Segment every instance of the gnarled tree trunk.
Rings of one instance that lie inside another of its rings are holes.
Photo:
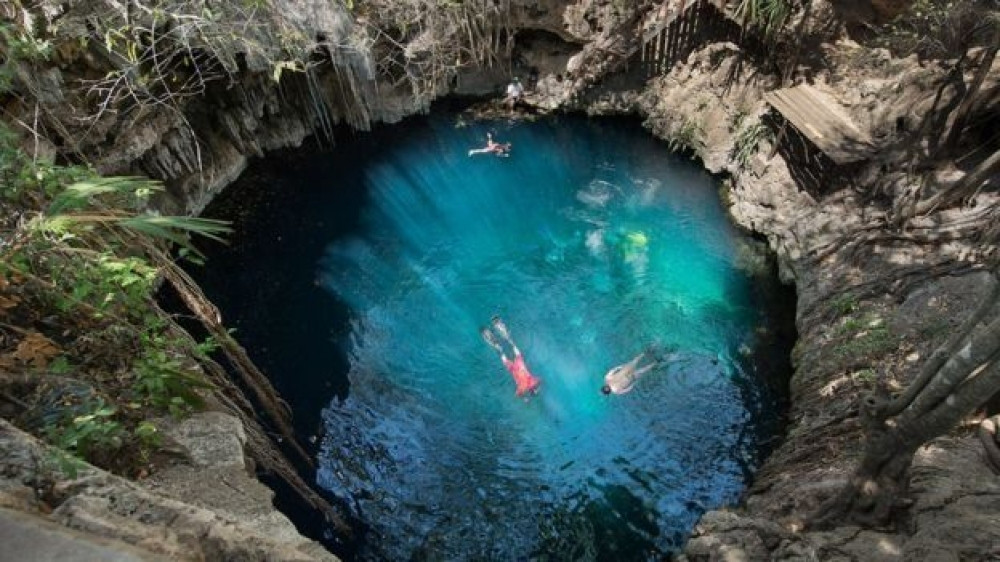
[[[956,112],[955,118],[944,145],[947,150],[956,148],[960,139],[969,120],[971,109],[977,100],[978,94],[992,66],[1000,47],[1000,38],[995,38],[991,45],[984,52],[975,75]]]
[[[916,380],[895,400],[885,404],[869,398],[862,411],[868,433],[865,453],[854,474],[840,494],[828,501],[814,517],[813,524],[820,527],[844,520],[867,525],[882,525],[889,521],[905,490],[905,477],[917,449],[926,442],[947,432],[1000,390],[1000,317],[997,313],[1000,302],[1000,283],[976,312],[954,336],[933,354]]]
[[[943,190],[931,197],[917,203],[915,210],[916,214],[924,214],[939,208],[943,208],[948,206],[960,199],[973,196],[982,184],[998,173],[1000,173],[1000,150],[997,150],[953,186]]]

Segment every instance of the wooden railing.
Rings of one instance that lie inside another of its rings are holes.
[[[674,63],[690,54],[691,50],[707,39],[720,40],[733,32],[733,23],[727,20],[727,12],[730,0],[671,0],[649,15],[643,25],[642,38],[637,48],[639,60],[648,78],[668,72]]]

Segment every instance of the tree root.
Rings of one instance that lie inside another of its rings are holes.
[[[986,265],[946,260],[935,264],[911,266],[892,270],[874,279],[847,287],[818,300],[804,311],[803,317],[816,316],[818,322],[831,321],[831,310],[822,311],[821,308],[828,307],[832,299],[842,296],[850,296],[860,301],[883,294],[895,295],[908,293],[913,287],[933,278],[948,276],[960,276],[990,269]]]
[[[246,387],[251,390],[255,398],[269,420],[281,434],[284,441],[306,465],[313,469],[314,465],[311,457],[296,439],[291,421],[291,411],[287,403],[282,400],[270,382],[251,360],[242,346],[231,336],[222,323],[219,311],[208,299],[194,281],[182,270],[173,263],[168,263],[162,270],[164,277],[171,285],[188,308],[218,343]]]
[[[297,440],[291,422],[291,411],[262,372],[255,366],[243,348],[235,341],[222,324],[220,313],[191,278],[162,254],[158,254],[164,279],[175,289],[187,307],[215,339],[245,386],[249,389],[269,420],[278,430],[281,436],[277,442],[290,448],[310,469],[314,468],[314,461]],[[226,410],[240,419],[248,435],[247,451],[261,470],[278,478],[290,487],[305,504],[321,513],[340,535],[351,539],[354,532],[339,512],[310,486],[288,459],[274,439],[261,427],[257,415],[257,410],[244,393],[231,379],[226,369],[208,357],[201,357],[199,362],[209,378],[217,386],[215,396]],[[194,339],[171,318],[170,320],[177,333],[183,337]]]
[[[338,510],[316,492],[302,477],[299,472],[288,460],[257,420],[254,407],[244,394],[231,380],[228,373],[220,364],[208,357],[201,357],[199,363],[211,382],[216,386],[213,395],[224,410],[239,419],[246,431],[248,440],[246,446],[247,453],[261,470],[278,478],[288,485],[304,503],[322,514],[341,536],[352,538],[353,531]],[[194,344],[193,338],[180,326],[174,320],[170,319],[173,329],[179,336],[190,340]]]
[[[985,419],[979,424],[978,436],[986,454],[986,458],[991,468],[996,472],[1000,473],[1000,448],[997,443],[997,431],[1000,426],[1000,415],[996,415]]]

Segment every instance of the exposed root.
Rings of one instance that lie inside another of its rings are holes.
[[[986,455],[987,462],[995,472],[1000,472],[1000,448],[997,444],[997,430],[1000,425],[1000,415],[996,415],[985,419],[979,424],[978,436],[984,448]]]
[[[254,407],[239,388],[233,382],[224,368],[209,357],[201,357],[199,362],[207,376],[215,386],[217,391],[214,396],[225,410],[239,419],[247,433],[248,441],[246,445],[247,452],[261,470],[278,478],[288,485],[304,503],[324,515],[326,519],[341,535],[349,538],[353,536],[353,531],[339,511],[317,493],[302,477],[260,425],[257,420]],[[185,330],[171,319],[175,332],[182,337],[194,340]]]
[[[229,333],[222,323],[219,311],[208,299],[189,275],[174,264],[170,263],[162,269],[164,277],[176,291],[188,308],[217,342],[245,386],[249,389],[269,420],[280,433],[288,446],[310,467],[315,466],[311,457],[296,439],[292,425],[290,408],[280,397],[265,375],[256,367],[243,348]]]

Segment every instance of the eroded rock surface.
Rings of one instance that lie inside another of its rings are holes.
[[[960,427],[952,436],[937,438],[919,451],[910,475],[910,507],[902,511],[897,528],[867,529],[846,525],[826,532],[803,531],[824,502],[842,489],[861,452],[863,436],[857,409],[860,398],[880,383],[898,389],[907,383],[934,349],[973,312],[998,280],[981,265],[982,257],[996,248],[979,247],[973,238],[924,236],[938,225],[978,220],[975,208],[956,208],[929,218],[911,220],[909,232],[895,232],[884,226],[888,208],[870,196],[889,181],[902,181],[897,196],[914,180],[890,171],[900,157],[899,130],[915,126],[931,104],[941,70],[923,66],[915,59],[877,58],[864,67],[840,66],[813,85],[840,102],[853,120],[872,134],[882,148],[860,173],[864,183],[810,191],[796,181],[787,163],[765,146],[743,167],[734,157],[739,129],[766,111],[762,94],[778,85],[767,76],[729,81],[740,48],[718,43],[696,53],[665,76],[655,79],[637,100],[649,128],[664,139],[690,140],[689,131],[698,132],[689,145],[709,170],[731,174],[728,203],[736,222],[766,237],[778,256],[782,278],[795,284],[798,294],[797,324],[799,339],[794,351],[788,433],[782,444],[765,463],[739,509],[708,512],[697,525],[682,560],[983,560],[995,555],[998,543],[992,529],[999,514],[992,505],[999,482],[984,461],[979,444]],[[856,45],[828,46],[831,57],[848,57]],[[994,202],[997,193],[981,193],[979,204]],[[889,175],[872,169],[885,165]]]
[[[273,493],[257,481],[244,467],[238,420],[227,415],[212,412],[198,414],[165,432],[177,440],[177,451],[187,451],[152,481],[131,482],[89,466],[81,466],[75,478],[68,478],[54,468],[52,449],[0,419],[0,508],[13,509],[108,541],[107,552],[131,556],[144,560],[247,560],[332,561],[338,560],[320,545],[300,536],[289,520],[271,507]],[[48,546],[39,544],[37,553],[40,557]],[[115,547],[119,542],[131,547]],[[21,560],[38,559],[28,555]]]

